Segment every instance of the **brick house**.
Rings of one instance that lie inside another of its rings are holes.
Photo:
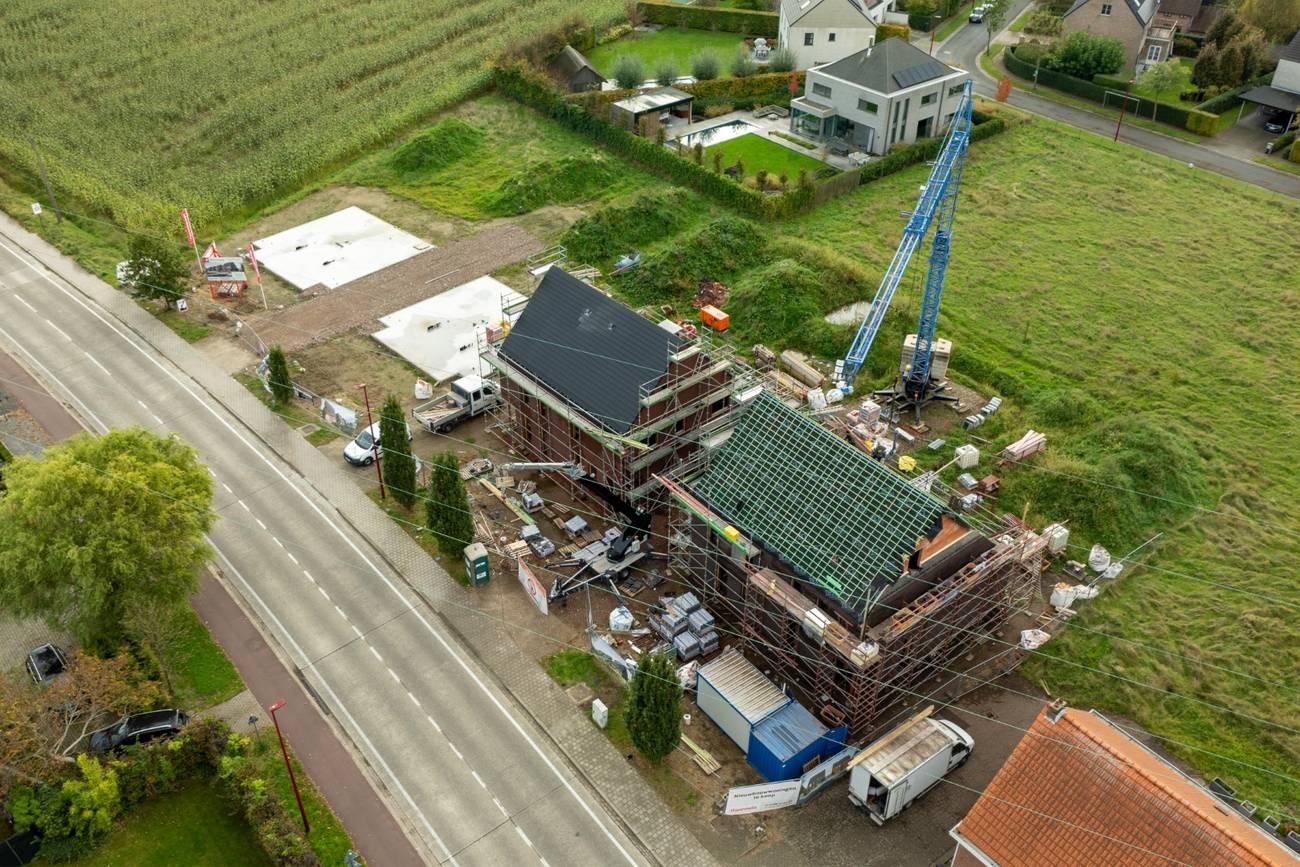
[[[1063,35],[1080,31],[1119,39],[1124,47],[1124,68],[1142,71],[1149,66],[1167,59],[1171,56],[1176,22],[1171,18],[1157,14],[1162,0],[1076,0],[1063,17]]]
[[[1237,867],[1300,864],[1282,841],[1247,816],[1254,808],[1231,797],[1231,790],[1219,784],[1224,794],[1216,796],[1097,712],[1050,706],[1040,713],[1013,752],[964,818],[949,832],[957,843],[951,867],[1115,867],[1168,867],[1173,864]]]

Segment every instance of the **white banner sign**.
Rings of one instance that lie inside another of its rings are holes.
[[[548,614],[548,606],[547,591],[535,576],[522,558],[517,559],[518,567],[518,580],[543,616]]]
[[[793,806],[798,803],[801,786],[800,779],[765,784],[732,788],[728,794],[724,813],[728,815],[740,815],[768,811]]]

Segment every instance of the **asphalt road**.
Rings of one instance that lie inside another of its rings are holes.
[[[0,221],[0,341],[97,430],[133,425],[173,432],[196,447],[213,474],[218,520],[211,534],[220,568],[254,613],[261,618],[385,784],[434,862],[472,865],[642,864],[645,858],[541,734],[369,545],[348,527],[322,495],[199,384],[204,359],[187,347],[171,342],[164,357],[146,337],[155,321],[102,282],[78,278],[76,287],[20,250],[17,238],[54,264],[54,255],[5,218]]]
[[[1300,198],[1300,176],[1295,176],[1254,163],[1214,148],[1126,124],[1121,128],[1120,141],[1208,170],[1293,197]],[[985,74],[979,64],[979,54],[986,49],[987,29],[983,24],[965,23],[944,42],[934,48],[937,59],[971,70],[976,93],[987,98],[994,97],[996,83]],[[1037,96],[1021,87],[1018,80],[1007,102],[1014,106],[1108,138],[1113,138],[1116,122],[1110,118]],[[1004,21],[1007,26],[1030,4],[1031,0],[1015,0]]]

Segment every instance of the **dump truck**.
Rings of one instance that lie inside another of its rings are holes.
[[[849,800],[865,810],[878,826],[897,815],[936,785],[950,772],[964,764],[973,749],[974,741],[970,735],[952,722],[930,718],[927,711],[912,718],[871,744],[850,762]]]
[[[455,380],[448,391],[432,400],[416,406],[410,411],[422,428],[431,433],[446,433],[461,422],[479,415],[488,410],[501,404],[502,399],[498,386],[477,376],[467,376]]]

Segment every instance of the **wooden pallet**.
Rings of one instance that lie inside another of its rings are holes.
[[[686,734],[681,733],[681,742],[691,750],[694,761],[705,773],[711,775],[720,770],[721,765],[709,752],[692,741]]]

